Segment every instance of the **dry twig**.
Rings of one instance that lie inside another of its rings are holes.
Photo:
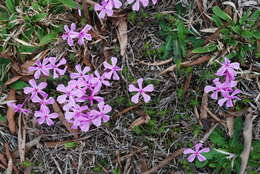
[[[144,103],[142,102],[140,102],[136,104],[127,108],[116,114],[111,117],[114,119],[128,112],[137,108]]]
[[[16,130],[16,126],[14,116],[15,118],[15,113],[13,108],[12,107],[8,107],[7,113],[7,117],[8,125],[9,129],[12,134],[15,134]],[[11,89],[9,92],[7,100],[15,100],[15,90]]]

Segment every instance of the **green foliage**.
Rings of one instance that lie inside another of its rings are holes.
[[[7,122],[6,117],[4,117],[4,116],[0,114],[0,122],[6,122],[6,120]]]
[[[194,53],[206,53],[215,51],[217,49],[217,45],[215,44],[209,44],[203,47],[196,48],[191,51]]]
[[[77,142],[66,142],[64,145],[64,147],[68,149],[69,148],[73,148],[77,147]]]
[[[10,87],[16,90],[22,90],[23,88],[28,86],[28,84],[26,82],[18,80],[19,81],[17,81],[10,85]]]
[[[33,163],[28,160],[26,160],[22,162],[22,166],[25,168],[27,168],[33,166]]]
[[[79,7],[79,5],[76,1],[72,0],[58,0],[66,6],[66,7],[70,8],[74,8],[75,9]]]

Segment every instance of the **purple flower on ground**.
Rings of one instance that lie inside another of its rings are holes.
[[[82,70],[81,65],[79,64],[75,66],[75,68],[77,71],[77,73],[72,73],[70,74],[70,78],[74,79],[85,78],[87,74],[91,69],[87,66]]]
[[[54,124],[55,123],[51,120],[57,118],[59,115],[56,113],[51,113],[50,115],[50,111],[49,108],[45,108],[43,109],[35,112],[34,116],[37,117],[37,121],[40,125],[44,123],[45,121],[49,127],[50,126]]]
[[[86,111],[88,108],[88,106],[84,105],[86,106],[80,106],[76,104],[74,105],[66,112],[65,113],[65,117],[68,121],[77,117],[85,116],[86,114],[83,112]]]
[[[214,85],[215,83],[215,87],[213,86],[209,86],[209,85],[204,88],[205,93],[213,92],[211,96],[211,98],[216,100],[218,99],[218,95],[219,91],[223,96],[223,93],[228,92],[234,91],[231,89],[237,85],[237,82],[235,81],[226,82],[222,83],[219,81],[219,78],[217,78],[213,80]]]
[[[72,23],[70,27],[70,30],[66,24],[64,27],[65,32],[62,36],[62,39],[65,40],[67,40],[67,42],[69,46],[73,46],[73,39],[77,37],[78,36],[78,32],[75,32],[76,28],[76,24],[74,23]]]
[[[36,60],[36,63],[35,61],[34,66],[29,67],[28,71],[29,70],[31,72],[35,71],[34,73],[34,77],[35,79],[39,79],[41,74],[46,75],[44,76],[49,76],[49,70],[51,69],[49,65],[47,64],[49,63],[48,59],[43,59],[42,63],[40,60]]]
[[[79,45],[83,45],[84,43],[84,39],[89,40],[89,41],[92,40],[92,36],[90,34],[86,33],[92,29],[92,26],[88,25],[86,25],[78,34],[77,39],[78,37],[78,43]]]
[[[96,86],[92,91],[90,95],[86,97],[92,107],[93,103],[94,105],[94,101],[101,102],[105,101],[104,100],[104,98],[99,96],[96,96],[100,90],[100,86]]]
[[[223,106],[224,104],[225,103],[226,103],[226,107],[233,107],[233,101],[231,100],[240,100],[240,98],[235,95],[239,94],[241,91],[239,89],[235,89],[237,90],[233,91],[231,95],[230,94],[229,92],[225,92],[223,95],[224,98],[220,99],[218,102],[219,106]]]
[[[99,111],[95,110],[93,110],[89,113],[95,118],[92,119],[92,123],[96,126],[97,126],[97,127],[101,125],[101,124],[102,119],[104,123],[105,122],[109,121],[110,117],[110,116],[105,114],[109,113],[112,109],[111,106],[107,105],[106,106],[104,102],[100,102],[98,105],[98,107]]]
[[[104,74],[101,76],[100,75],[98,71],[96,71],[94,72],[96,79],[97,77],[97,82],[100,87],[103,85],[108,86],[110,86],[110,84],[108,80],[106,80],[106,78]]]
[[[58,62],[57,58],[55,57],[51,57],[47,58],[49,59],[51,69],[53,69],[53,75],[54,79],[59,77],[60,76],[64,75],[66,71],[67,67],[63,68],[65,69],[60,69],[59,67],[66,64],[67,63],[65,58],[63,58]]]
[[[114,8],[118,9],[119,8],[123,5],[122,4],[119,0],[110,0]]]
[[[29,111],[29,110],[23,108],[23,104],[20,104],[16,105],[16,104],[12,102],[9,102],[6,104],[14,110],[14,112],[24,113],[22,114],[28,115]]]
[[[147,7],[149,3],[149,0],[131,0],[127,0],[128,4],[130,4],[134,2],[135,1],[135,2],[132,7],[132,10],[137,11],[139,11],[140,7],[140,5],[141,3],[143,7]]]
[[[46,82],[42,82],[38,85],[37,85],[35,80],[33,79],[32,78],[29,82],[29,85],[30,83],[31,87],[25,87],[24,89],[24,93],[27,94],[31,94],[31,98],[33,98],[39,94],[43,97],[46,97],[47,96],[47,92],[46,94],[43,90],[44,89],[47,87],[47,83]]]
[[[104,0],[101,2],[101,6],[100,4],[95,4],[94,8],[96,12],[97,11],[100,11],[98,15],[101,19],[105,18],[106,14],[108,16],[112,16],[113,14],[113,9],[112,11],[113,5],[110,0]]]
[[[149,102],[151,98],[150,96],[145,93],[148,92],[152,92],[154,90],[154,86],[151,84],[143,88],[142,86],[143,82],[143,78],[141,78],[137,80],[138,86],[138,88],[137,88],[132,84],[129,85],[129,92],[136,92],[138,93],[133,96],[132,96],[131,100],[133,103],[137,103],[139,102],[139,98],[141,94],[142,95],[144,99],[145,104],[146,103]]]
[[[56,89],[58,89],[56,90],[65,94],[63,94],[57,97],[57,101],[61,104],[65,103],[67,102],[75,104],[73,103],[75,103],[75,99],[74,98],[77,94],[76,90],[75,92],[74,90],[74,86],[70,85],[69,84],[66,88],[63,84],[59,84]]]
[[[185,149],[183,153],[186,154],[191,154],[188,158],[188,160],[189,162],[193,162],[196,157],[197,157],[200,162],[201,160],[201,162],[206,160],[206,159],[201,153],[209,152],[210,150],[209,148],[205,148],[201,149],[202,145],[203,144],[199,143],[195,145],[195,151],[190,148]]]
[[[41,104],[40,105],[40,110],[43,110],[49,107],[46,106],[49,104],[53,104],[54,103],[54,99],[51,97],[47,98],[47,96],[43,98],[41,98],[37,96],[36,96],[32,98],[32,102],[37,103]]]
[[[220,64],[223,66],[219,69],[218,70],[216,73],[217,76],[226,76],[226,81],[230,81],[235,79],[236,73],[237,72],[233,69],[237,69],[235,70],[239,69],[240,64],[236,62],[235,63],[231,63],[231,61],[227,58],[225,58],[224,61],[225,62]]]
[[[113,80],[118,80],[120,79],[117,73],[117,71],[121,71],[123,69],[121,68],[117,66],[116,67],[117,62],[117,58],[115,57],[111,57],[112,66],[111,64],[109,64],[106,60],[103,64],[103,65],[105,68],[105,70],[109,70],[109,72],[105,72],[104,76],[108,79],[112,79],[110,78],[113,77]]]

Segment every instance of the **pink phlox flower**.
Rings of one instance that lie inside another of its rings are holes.
[[[32,98],[32,102],[37,103],[41,104],[40,105],[40,110],[46,110],[47,107],[48,109],[47,105],[52,104],[54,103],[54,99],[51,97],[47,98],[47,96],[43,98],[41,98],[37,96],[36,96]]]
[[[237,74],[235,70],[239,69],[240,64],[236,62],[235,63],[231,63],[231,61],[227,58],[225,58],[223,63],[221,63],[222,67],[219,69],[218,70],[216,73],[217,76],[226,76],[228,82],[229,81],[234,80],[236,75]]]
[[[235,95],[239,94],[241,91],[238,89],[237,89],[233,91],[231,95],[230,94],[229,92],[225,92],[223,95],[224,98],[220,99],[218,102],[219,106],[223,106],[224,104],[225,103],[226,103],[226,107],[233,107],[233,100],[241,100],[240,98]]]
[[[215,87],[209,85],[204,88],[205,93],[213,92],[211,96],[211,98],[216,100],[218,99],[218,95],[219,91],[222,95],[226,92],[230,92],[234,90],[231,89],[237,85],[237,82],[235,81],[226,82],[222,83],[219,81],[219,78],[217,78],[213,80],[213,82],[215,85]]]
[[[108,16],[112,16],[113,14],[113,9],[112,11],[113,6],[112,2],[109,0],[104,0],[100,3],[102,4],[95,4],[94,8],[96,12],[97,11],[100,11],[98,15],[101,19],[105,18],[106,14]]]
[[[108,113],[112,110],[111,106],[107,105],[106,106],[104,102],[100,102],[99,104],[98,102],[98,107],[99,111],[95,110],[91,110],[90,113],[94,118],[93,117],[92,122],[96,127],[97,125],[97,127],[101,125],[101,121],[105,122],[109,121],[110,117],[110,116],[106,114]]]
[[[195,145],[195,151],[190,148],[185,149],[183,153],[186,154],[191,154],[188,158],[188,160],[189,162],[193,162],[196,157],[197,157],[200,162],[201,160],[201,162],[206,160],[206,159],[201,153],[209,152],[210,150],[209,148],[205,148],[201,149],[202,146],[204,146],[200,143],[199,143]]]
[[[79,94],[77,93],[79,92],[74,90],[74,86],[70,85],[69,84],[66,88],[63,84],[59,84],[56,89],[58,89],[56,90],[65,94],[63,94],[57,97],[57,101],[61,104],[68,103],[66,102],[73,103],[74,105],[75,101],[74,97],[75,97]]]
[[[55,123],[51,120],[57,118],[59,115],[56,113],[50,113],[50,111],[48,107],[43,109],[39,111],[36,111],[34,115],[36,118],[37,116],[37,121],[40,125],[44,123],[45,121],[49,127],[50,126],[54,124]]]
[[[104,74],[101,76],[98,71],[96,71],[94,72],[96,79],[97,77],[97,82],[99,86],[105,85],[106,86],[110,86],[110,84],[106,77],[105,78],[105,74]]]
[[[66,24],[64,27],[65,32],[62,36],[62,39],[65,40],[67,40],[67,42],[69,46],[73,46],[73,39],[77,37],[78,36],[78,32],[75,32],[76,28],[76,24],[74,23],[72,23],[70,27],[70,30]]]
[[[53,75],[54,79],[59,77],[60,76],[64,75],[66,71],[67,67],[66,65],[64,69],[60,69],[59,67],[65,65],[67,63],[65,58],[63,58],[58,62],[57,58],[55,57],[50,57],[48,58],[49,60],[51,69],[53,70]]]
[[[37,61],[33,64],[35,65],[28,68],[29,72],[31,72],[35,71],[34,73],[34,77],[35,79],[39,79],[41,74],[43,74],[45,76],[49,76],[49,71],[51,68],[50,69],[48,62],[49,64],[49,60],[47,59],[43,59],[42,63],[41,60],[35,60]]]
[[[89,115],[85,115],[87,116],[81,117],[79,128],[81,128],[79,129],[85,132],[87,132],[89,130],[92,123],[92,120]]]
[[[94,103],[94,101],[100,102],[104,101],[104,98],[99,96],[95,96],[99,93],[100,89],[100,86],[96,86],[91,92],[90,95],[87,96],[87,100],[88,100],[91,107]]]
[[[112,76],[113,78],[113,80],[118,80],[120,79],[117,73],[117,71],[121,71],[123,69],[121,68],[117,66],[116,67],[117,62],[117,58],[115,57],[111,57],[111,60],[112,64],[109,64],[106,60],[103,64],[103,65],[105,68],[105,70],[109,70],[109,72],[105,72],[104,75],[107,79],[111,79]]]
[[[78,73],[72,73],[70,74],[70,78],[74,79],[85,78],[86,77],[88,72],[91,70],[90,67],[86,66],[86,67],[83,68],[85,69],[82,69],[80,64],[79,64],[75,66],[75,68],[77,72]]]
[[[122,4],[120,0],[110,0],[112,4],[113,7],[117,9],[123,6],[122,5]]]
[[[149,3],[149,0],[131,0],[127,0],[128,4],[131,4],[135,1],[135,2],[132,7],[132,10],[137,11],[139,11],[140,7],[140,5],[141,3],[143,7],[147,7]]]
[[[138,86],[138,88],[137,88],[132,84],[129,85],[129,92],[136,92],[138,93],[133,96],[132,96],[131,100],[133,103],[137,103],[139,102],[139,98],[141,94],[144,99],[145,104],[146,103],[150,101],[151,97],[145,93],[148,92],[152,92],[154,90],[154,86],[151,84],[143,88],[142,87],[143,82],[143,78],[141,78],[137,80]]]
[[[47,92],[46,94],[43,90],[44,89],[47,87],[47,83],[46,82],[42,82],[38,84],[40,85],[37,85],[35,80],[33,79],[32,78],[29,82],[29,85],[30,83],[31,87],[25,87],[24,89],[24,93],[27,94],[31,94],[31,98],[33,98],[39,94],[43,97],[47,96]]]
[[[69,110],[65,112],[65,117],[67,121],[68,119],[68,121],[73,119],[77,117],[85,116],[86,114],[83,112],[86,111],[88,108],[88,106],[84,105],[86,106],[80,106],[76,104],[72,106]]]
[[[14,110],[14,112],[24,113],[22,114],[27,115],[29,114],[29,110],[28,109],[24,109],[23,106],[25,105],[21,104],[17,104],[16,106],[16,104],[12,102],[9,102],[6,104]]]
[[[88,34],[88,30],[89,32],[92,28],[93,27],[87,24],[79,33],[77,37],[78,39],[78,43],[79,45],[83,45],[84,43],[84,39],[89,40],[89,41],[93,39],[92,38],[91,34]]]

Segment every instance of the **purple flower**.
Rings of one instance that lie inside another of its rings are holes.
[[[200,162],[201,160],[201,162],[206,160],[206,159],[201,153],[205,152],[209,152],[210,150],[209,148],[205,148],[201,149],[202,145],[203,144],[199,143],[195,145],[195,151],[190,148],[185,149],[183,153],[186,154],[192,154],[188,157],[188,161],[191,162],[193,162],[196,157],[197,157]]]
[[[31,94],[31,98],[33,98],[39,94],[43,97],[48,96],[46,95],[48,94],[43,91],[42,90],[47,87],[47,83],[46,82],[42,82],[38,85],[37,85],[35,80],[33,79],[32,78],[29,82],[29,85],[30,83],[31,87],[25,87],[24,89],[24,93],[27,94]]]
[[[92,36],[90,34],[86,33],[93,28],[89,25],[86,25],[78,34],[77,39],[78,37],[78,43],[79,45],[83,45],[84,43],[84,39],[89,40],[89,41],[92,40]]]
[[[37,103],[41,104],[40,105],[40,110],[46,110],[47,107],[48,109],[47,104],[53,104],[54,103],[54,99],[51,97],[47,98],[47,96],[43,98],[41,98],[37,96],[36,96],[32,98],[32,102]]]
[[[100,11],[98,15],[101,19],[105,18],[106,14],[108,16],[112,16],[113,14],[113,9],[112,11],[113,6],[112,2],[109,0],[104,0],[101,2],[101,6],[100,4],[95,4],[94,8],[96,12],[97,11]]]
[[[94,101],[101,102],[105,101],[104,100],[104,98],[99,96],[96,96],[100,90],[100,86],[96,86],[92,91],[90,95],[86,97],[87,101],[88,99],[91,106],[94,104]]]
[[[70,85],[69,84],[66,88],[63,84],[59,84],[56,89],[58,91],[63,93],[65,93],[57,97],[57,101],[61,104],[68,102],[75,104],[73,103],[75,103],[75,99],[74,98],[77,94],[76,90],[75,92],[74,90],[74,86]]]
[[[49,127],[50,126],[54,124],[55,123],[51,120],[57,118],[59,115],[56,113],[51,113],[50,115],[50,111],[49,108],[45,108],[43,109],[35,112],[34,116],[37,117],[37,121],[40,125],[44,123],[45,121]]]
[[[234,91],[231,89],[237,85],[237,82],[235,81],[226,82],[222,83],[219,81],[219,78],[217,78],[213,80],[214,85],[215,83],[215,87],[213,86],[209,86],[209,85],[204,88],[205,93],[208,93],[213,91],[212,96],[211,94],[211,98],[217,100],[218,98],[218,93],[224,94],[225,92],[229,92]]]
[[[16,104],[12,102],[9,102],[6,104],[14,110],[14,112],[24,113],[22,114],[28,115],[29,111],[29,110],[23,108],[23,104],[20,104],[16,105]]]
[[[102,84],[106,86],[110,86],[110,84],[108,80],[107,81],[104,73],[101,77],[98,71],[96,71],[94,72],[96,79],[97,77],[97,82],[100,87],[102,86]]]
[[[84,105],[86,106],[80,106],[76,104],[74,105],[66,112],[65,113],[65,117],[67,121],[68,119],[68,121],[77,117],[81,117],[87,115],[83,113],[85,112],[84,111],[88,109],[88,106]]]
[[[111,57],[112,66],[111,64],[109,64],[106,60],[103,64],[103,65],[105,68],[105,70],[110,70],[109,72],[105,72],[104,76],[108,79],[112,79],[111,78],[113,75],[113,80],[118,80],[120,79],[117,73],[117,71],[121,71],[122,69],[120,67],[116,66],[117,62],[117,58],[115,57]]]
[[[29,70],[31,72],[35,71],[34,73],[34,77],[35,79],[39,79],[41,74],[46,75],[44,76],[49,76],[49,70],[51,69],[49,65],[48,66],[49,60],[47,59],[43,59],[42,63],[40,60],[36,60],[36,63],[35,61],[34,66],[29,67],[28,71]]]
[[[155,5],[156,4],[158,0],[152,0],[153,4]]]
[[[117,9],[121,7],[122,5],[122,3],[118,0],[110,0],[111,4],[112,2],[113,7]]]
[[[140,7],[140,5],[141,3],[143,7],[147,7],[149,2],[148,0],[127,0],[128,4],[130,4],[134,2],[135,1],[134,5],[132,6],[132,10],[137,11],[139,11]]]
[[[151,84],[143,88],[142,87],[143,82],[143,78],[141,78],[137,80],[138,84],[138,88],[137,88],[132,84],[129,85],[129,92],[134,92],[134,91],[138,93],[133,96],[132,96],[131,100],[133,103],[137,103],[139,102],[139,98],[141,94],[142,95],[144,99],[145,104],[146,103],[150,101],[151,97],[144,92],[152,92],[154,89],[153,85]]]
[[[87,65],[82,71],[81,65],[79,64],[75,66],[75,68],[77,71],[77,73],[72,73],[70,74],[70,78],[75,79],[85,78],[87,73],[91,70]]]
[[[60,69],[59,67],[66,64],[66,60],[67,59],[63,58],[58,62],[57,58],[55,57],[51,57],[47,58],[49,59],[51,69],[53,70],[53,75],[54,79],[59,77],[60,76],[64,75],[66,71],[67,67],[63,68],[65,69]]]
[[[98,107],[99,111],[95,110],[93,110],[89,113],[95,118],[92,119],[92,123],[96,126],[97,126],[97,127],[101,125],[101,124],[102,119],[104,123],[105,122],[109,121],[110,117],[110,116],[105,114],[109,113],[112,109],[111,106],[107,105],[104,104],[104,102],[100,102],[98,105]]]
[[[73,39],[77,37],[78,36],[78,32],[75,32],[76,28],[76,24],[74,23],[72,23],[70,28],[70,30],[66,24],[64,27],[65,32],[62,36],[62,39],[65,40],[67,40],[67,42],[69,46],[73,46]]]
[[[240,100],[240,98],[235,95],[238,94],[241,92],[239,89],[235,89],[237,90],[233,91],[231,95],[230,94],[229,92],[225,92],[223,95],[224,98],[220,99],[218,102],[219,106],[223,106],[224,104],[225,103],[226,103],[226,107],[233,107],[233,101],[231,100]]]
[[[224,61],[225,62],[220,64],[223,66],[219,69],[218,70],[216,73],[217,76],[226,76],[226,81],[230,81],[235,79],[236,73],[237,72],[233,69],[239,69],[239,65],[240,67],[239,63],[235,62],[236,63],[231,63],[231,61],[227,58],[225,58]]]

